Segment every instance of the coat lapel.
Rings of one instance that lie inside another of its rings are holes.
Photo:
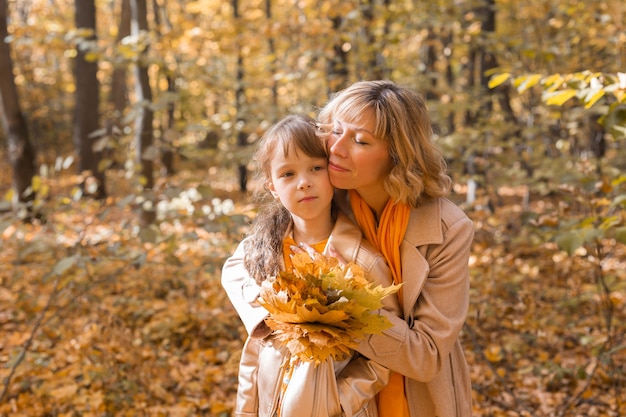
[[[403,295],[404,299],[403,308],[404,318],[412,315],[418,298],[426,282],[430,268],[428,263],[421,251],[426,244],[443,244],[442,213],[442,198],[425,199],[419,207],[412,209],[404,239],[401,245],[402,274],[403,280]],[[336,191],[335,200],[344,213],[351,213],[346,191],[340,190]]]
[[[404,299],[403,306],[404,319],[412,315],[418,298],[425,284],[429,273],[430,267],[426,259],[420,250],[422,246],[430,244],[438,244],[443,242],[443,232],[441,222],[441,199],[429,199],[417,208],[412,210],[404,240],[401,245],[402,274]]]

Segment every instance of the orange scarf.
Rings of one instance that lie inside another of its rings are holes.
[[[389,264],[395,284],[400,284],[402,280],[402,273],[400,253],[400,246],[407,229],[410,213],[410,207],[402,203],[395,203],[390,199],[383,211],[378,227],[371,209],[355,190],[349,190],[350,202],[355,219],[365,236],[383,255]],[[410,417],[404,389],[404,378],[400,373],[392,372],[389,384],[377,395],[378,412],[380,417]],[[402,289],[397,294],[402,307]]]

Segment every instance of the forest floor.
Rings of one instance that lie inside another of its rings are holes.
[[[236,190],[236,179],[217,169],[185,170],[154,187],[160,199],[158,224],[144,228],[137,223],[141,200],[122,172],[109,172],[110,196],[103,202],[74,198],[79,177],[63,172],[44,178],[47,194],[40,206],[41,219],[25,224],[12,213],[0,214],[0,416],[228,416],[234,407],[238,362],[246,334],[220,283],[221,267],[245,232],[254,213],[253,199]],[[477,226],[471,259],[471,307],[461,339],[471,368],[475,416],[626,416],[626,254],[623,246],[607,240],[593,251],[582,247],[572,257],[556,248],[549,230],[555,219],[553,208],[559,205],[559,197],[533,198],[527,208],[522,207],[524,189],[500,189],[491,209],[481,200],[465,209]],[[6,171],[0,174],[0,196],[11,185]],[[459,188],[452,198],[463,207],[463,190]]]

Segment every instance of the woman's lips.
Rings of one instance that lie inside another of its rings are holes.
[[[339,165],[335,164],[336,163],[329,162],[329,169],[339,172],[347,172],[348,170]]]

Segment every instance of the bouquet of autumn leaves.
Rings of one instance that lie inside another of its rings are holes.
[[[331,357],[337,360],[343,360],[351,355],[351,350],[357,346],[360,339],[369,334],[379,333],[393,326],[389,320],[375,311],[383,306],[381,299],[398,291],[400,285],[378,286],[368,281],[361,267],[352,262],[341,266],[336,259],[317,254],[313,260],[308,253],[297,253],[292,258],[293,270],[289,272],[283,271],[277,276],[262,282],[259,302],[270,314],[265,323],[274,331],[275,338],[295,356],[302,360],[318,364]]]

